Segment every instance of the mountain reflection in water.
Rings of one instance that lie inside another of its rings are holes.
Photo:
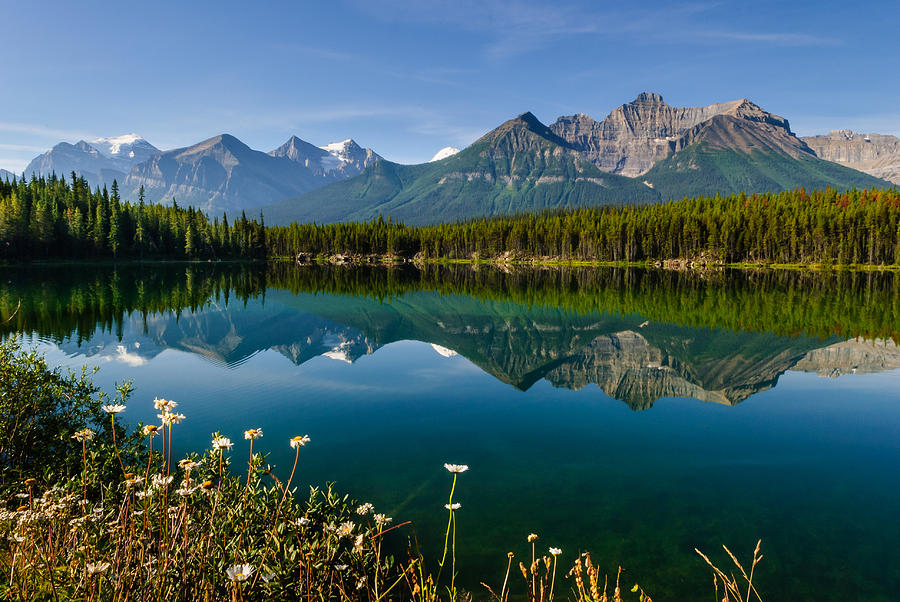
[[[634,409],[647,409],[662,397],[683,397],[732,405],[773,386],[787,369],[829,376],[900,368],[900,352],[896,346],[897,276],[893,273],[821,273],[724,271],[703,274],[615,269],[504,270],[463,266],[414,268],[303,266],[277,264],[266,266],[164,266],[93,270],[74,276],[67,268],[9,271],[7,284],[0,293],[0,323],[23,301],[6,331],[29,332],[56,341],[65,353],[107,357],[135,366],[167,349],[183,350],[234,367],[260,351],[273,349],[298,365],[319,356],[351,362],[395,341],[418,340],[465,357],[493,377],[524,391],[543,378],[555,386],[578,390],[592,383]]]

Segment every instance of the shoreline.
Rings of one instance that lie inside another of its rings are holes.
[[[407,258],[383,255],[349,256],[337,254],[329,256],[318,256],[305,260],[284,256],[273,257],[268,261],[295,261],[300,265],[324,264],[339,265],[403,265],[407,264],[420,265],[426,264],[437,265],[466,265],[504,267],[510,266],[521,267],[592,267],[659,269],[679,271],[707,271],[723,269],[820,271],[860,271],[893,272],[900,271],[900,265],[864,264],[788,263],[762,262],[713,262],[701,260],[680,258],[670,259],[656,259],[637,261],[614,261],[546,259],[448,258]]]
[[[264,259],[219,259],[215,260],[179,259],[133,259],[119,260],[86,258],[82,259],[38,259],[0,262],[2,267],[33,266],[60,266],[83,265],[116,267],[142,265],[223,265],[264,264],[272,262],[295,262],[299,265],[395,266],[406,265],[464,265],[502,267],[581,267],[658,269],[676,271],[712,271],[724,269],[747,270],[780,270],[838,272],[899,272],[899,264],[864,264],[790,263],[764,262],[715,262],[685,258],[632,261],[569,260],[559,259],[453,258],[410,258],[387,255],[348,256],[336,254],[328,256],[317,256],[302,260],[289,256],[277,256]]]

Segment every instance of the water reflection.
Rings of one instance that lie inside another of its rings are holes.
[[[508,271],[463,266],[393,269],[272,265],[265,267],[163,266],[73,273],[66,268],[10,271],[0,297],[0,322],[14,313],[6,331],[32,332],[56,342],[67,353],[138,366],[167,349],[183,350],[234,368],[262,350],[275,350],[298,365],[318,356],[350,362],[402,339],[428,342],[443,355],[460,354],[498,380],[524,391],[543,378],[554,386],[577,390],[591,384],[635,409],[647,409],[662,397],[687,397],[731,406],[773,386],[787,369],[833,376],[900,368],[900,352],[896,346],[897,279],[894,273],[724,272],[705,274],[606,269]]]

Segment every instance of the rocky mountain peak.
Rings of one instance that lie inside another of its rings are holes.
[[[532,147],[536,144],[541,144],[540,140],[569,149],[569,143],[561,138],[545,125],[533,114],[533,113],[529,111],[505,122],[479,139],[475,144],[485,142],[494,145],[501,143],[509,144],[512,150],[521,149]]]
[[[745,123],[727,126],[721,121],[717,123],[716,145],[728,147],[728,137],[728,128],[741,130],[743,138],[739,151],[754,148],[783,149],[794,156],[809,151],[791,132],[787,120],[767,112],[746,98],[700,107],[673,107],[665,103],[661,95],[653,92],[641,92],[634,101],[619,106],[600,122],[582,114],[560,118],[549,128],[602,170],[632,177],[643,175],[659,162],[691,144],[699,136],[710,132],[701,126],[720,116],[726,116]],[[777,138],[775,142],[764,141],[768,137]],[[760,131],[748,134],[754,127]]]
[[[284,157],[310,167],[313,163],[318,166],[322,158],[329,153],[301,139],[293,134],[284,144],[268,153],[270,155],[276,157]]]
[[[663,98],[660,94],[652,92],[641,92],[631,104],[650,104],[665,105]]]

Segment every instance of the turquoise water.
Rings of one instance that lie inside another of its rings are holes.
[[[894,600],[900,583],[898,459],[900,452],[900,350],[878,331],[869,340],[844,340],[853,323],[872,328],[865,303],[852,322],[837,299],[860,294],[856,281],[830,295],[828,287],[802,281],[787,292],[783,282],[743,282],[752,276],[736,273],[708,281],[647,284],[649,277],[600,272],[590,277],[629,300],[609,311],[564,301],[584,297],[584,287],[559,286],[556,303],[523,303],[534,283],[505,288],[482,274],[477,294],[461,286],[422,286],[424,276],[412,274],[385,296],[378,272],[352,271],[353,287],[296,287],[285,276],[253,279],[245,270],[209,284],[223,274],[179,269],[150,283],[148,270],[119,270],[113,279],[97,272],[65,273],[52,267],[8,271],[0,295],[5,320],[18,298],[28,298],[9,331],[21,331],[58,366],[100,365],[96,381],[107,390],[126,377],[137,386],[125,416],[133,422],[154,420],[153,397],[176,399],[188,419],[175,429],[175,445],[185,452],[205,447],[213,430],[236,440],[235,457],[246,452],[241,431],[261,426],[265,435],[256,445],[285,474],[293,458],[288,438],[307,433],[313,441],[301,453],[301,486],[329,482],[401,522],[410,519],[427,556],[440,555],[450,475],[441,466],[446,462],[469,464],[457,486],[460,581],[480,595],[479,580],[500,586],[509,550],[523,560],[530,553],[525,536],[538,532],[540,547],[562,547],[567,564],[585,549],[611,574],[623,564],[629,586],[636,580],[658,600],[706,599],[713,596],[709,571],[693,551],[696,546],[724,563],[723,543],[745,559],[761,537],[765,556],[757,574],[766,600]],[[760,288],[805,307],[819,307],[808,331],[787,334],[776,320],[769,329],[728,328],[728,316],[754,313],[744,293]],[[896,292],[895,282],[868,282],[866,296],[876,300],[872,315]],[[657,301],[668,294],[693,325],[661,320]],[[691,313],[688,289],[716,302],[715,308]],[[335,281],[335,273],[313,273],[308,278]],[[440,276],[464,281],[473,274],[456,272]],[[150,301],[148,289],[164,294],[168,301]],[[828,331],[828,312],[839,313]]]

